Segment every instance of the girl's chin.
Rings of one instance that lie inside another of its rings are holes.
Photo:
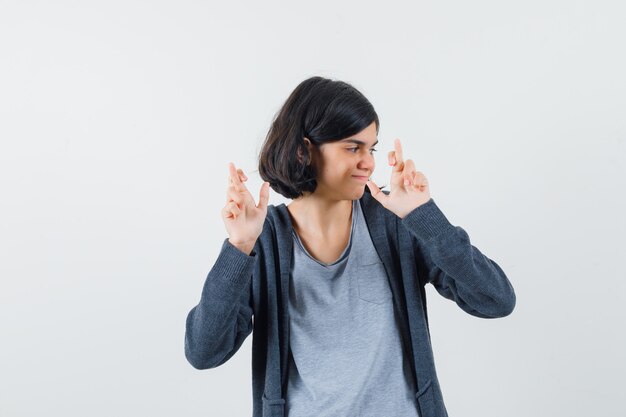
[[[354,199],[358,199],[362,197],[365,192],[365,186],[361,186],[357,188],[355,192],[353,200]]]

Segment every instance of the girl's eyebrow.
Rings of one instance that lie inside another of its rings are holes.
[[[365,145],[366,143],[363,141],[356,139],[345,139],[341,141],[344,142],[348,142],[357,144],[361,145]],[[373,146],[375,146],[380,141],[376,140],[372,145]]]

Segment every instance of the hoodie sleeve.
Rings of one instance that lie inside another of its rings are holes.
[[[251,279],[257,256],[254,250],[248,255],[238,249],[225,239],[219,254],[205,281],[199,303],[188,314],[186,321],[185,344],[185,355],[190,364],[197,369],[205,369],[217,367],[229,360],[237,351],[253,329],[252,317],[253,313],[251,294]]]
[[[413,241],[420,285],[431,283],[442,296],[455,302],[461,309],[474,316],[482,318],[498,318],[511,314],[516,304],[516,295],[510,282],[498,264],[483,254],[471,244],[469,236],[463,228],[451,224],[431,197],[428,202],[416,208],[400,221],[409,231],[413,237]]]

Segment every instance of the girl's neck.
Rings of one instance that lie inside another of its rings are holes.
[[[352,219],[352,200],[330,200],[318,197],[310,194],[293,200],[287,207],[292,219],[293,228],[300,234],[315,235],[321,237],[331,237],[339,231],[343,231],[346,227],[350,227]]]

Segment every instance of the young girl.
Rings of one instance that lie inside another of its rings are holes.
[[[424,285],[431,283],[442,296],[452,300],[467,313],[482,318],[505,317],[513,311],[516,300],[514,290],[502,269],[470,243],[469,235],[460,226],[452,226],[431,197],[428,181],[409,158],[405,160],[399,139],[387,156],[391,168],[390,191],[382,191],[370,178],[374,170],[379,119],[370,102],[349,83],[314,76],[299,84],[281,108],[269,131],[259,157],[259,173],[264,181],[257,204],[245,185],[247,175],[229,162],[230,177],[222,216],[228,235],[204,285],[200,301],[189,313],[186,321],[185,352],[188,361],[197,369],[215,368],[230,359],[252,331],[252,373],[253,417],[394,416],[447,417],[447,413],[436,373],[429,332]],[[269,186],[293,202],[269,207]]]

